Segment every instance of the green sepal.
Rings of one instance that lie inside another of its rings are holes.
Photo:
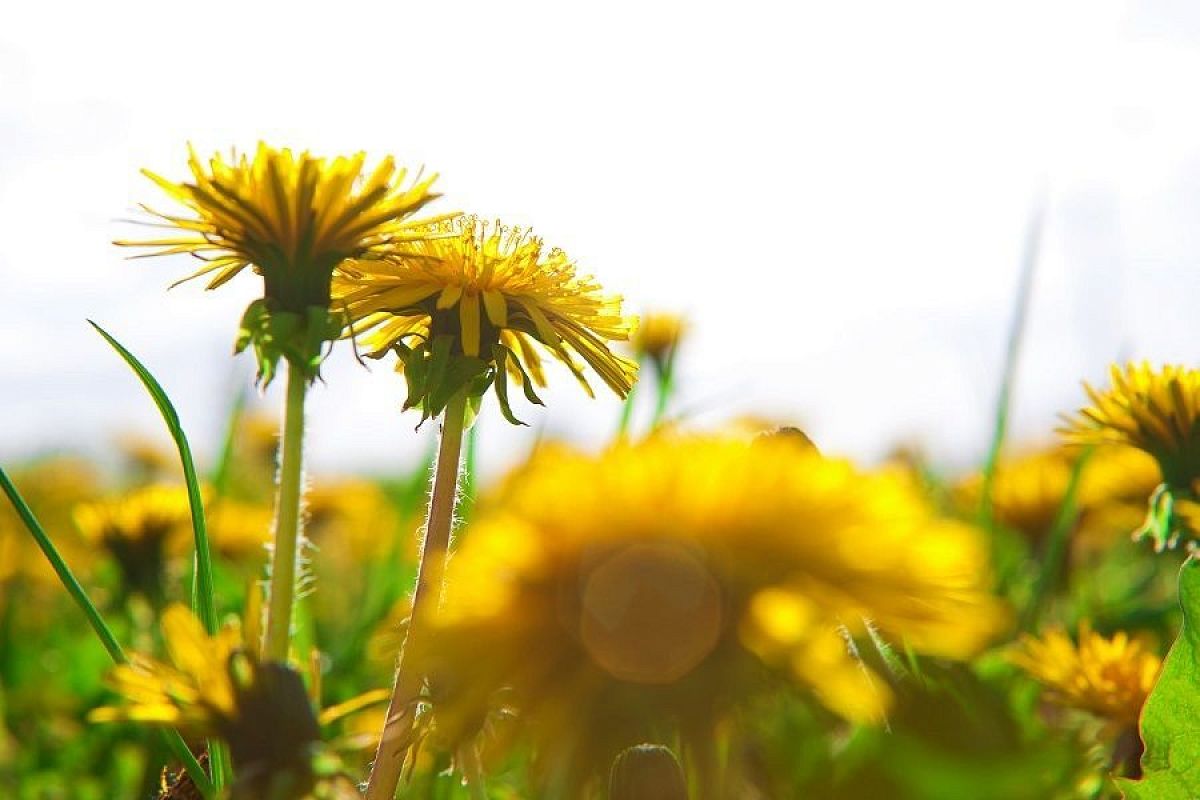
[[[441,414],[452,397],[460,390],[466,390],[470,396],[470,389],[478,386],[481,380],[490,383],[490,366],[488,362],[476,357],[466,356],[455,356],[450,359],[442,373],[441,379],[437,385],[431,385],[423,411],[430,417],[435,417]]]
[[[464,413],[464,427],[469,430],[474,424],[481,410],[483,398],[495,379],[495,370],[489,367],[480,375],[471,380],[466,387],[466,405]]]
[[[534,382],[525,369],[521,361],[511,349],[503,345],[498,345],[512,360],[512,362],[516,367],[522,379],[522,390],[527,400],[531,403],[544,407],[544,403],[534,390]],[[498,358],[496,363],[500,363]]]
[[[303,371],[310,381],[319,379],[319,367],[325,356],[324,343],[333,341],[339,337],[345,325],[345,313],[318,306],[309,306],[303,314],[289,311],[271,310],[269,300],[259,299],[249,305],[243,315],[235,343],[235,355],[252,347],[258,367],[256,382],[265,388],[275,378],[280,359],[285,359],[294,367]]]
[[[1196,534],[1189,529],[1184,519],[1176,513],[1175,506],[1177,500],[1196,500],[1191,490],[1176,488],[1164,483],[1158,486],[1149,499],[1147,515],[1143,524],[1134,534],[1135,541],[1150,538],[1153,542],[1156,553],[1167,549],[1174,548],[1182,537],[1192,538]]]
[[[401,342],[393,346],[403,364],[408,393],[402,409],[421,408],[422,415],[418,428],[427,420],[440,415],[456,392],[463,390],[468,394],[467,416],[472,420],[478,412],[480,399],[490,386],[493,378],[491,364],[483,359],[453,353],[454,337],[440,334],[429,341],[423,341],[411,347]]]
[[[506,366],[506,362],[509,354],[507,349],[501,345],[497,344],[492,347],[493,356],[495,363],[494,369],[496,393],[502,413],[506,420],[515,425],[526,426],[524,422],[515,417],[511,409],[507,388],[508,376]]]

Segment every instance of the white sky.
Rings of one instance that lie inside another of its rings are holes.
[[[250,379],[251,360],[228,358],[239,312],[259,288],[250,276],[209,295],[197,284],[163,291],[191,265],[184,259],[128,262],[109,240],[131,232],[119,222],[139,201],[161,201],[138,167],[182,177],[187,140],[204,152],[267,141],[328,154],[362,149],[440,172],[445,205],[532,226],[638,309],[663,308],[688,312],[696,331],[682,362],[683,405],[709,420],[749,411],[800,421],[824,449],[872,458],[900,440],[921,440],[939,460],[961,462],[978,456],[986,442],[1025,226],[1040,184],[1049,187],[1048,226],[1015,410],[1018,436],[1044,432],[1082,397],[1077,384],[1119,357],[1195,361],[1200,215],[1200,13],[1189,2],[1021,1],[728,3],[358,3],[6,3],[0,16],[0,459],[81,443],[100,450],[118,430],[159,431],[154,410],[124,366],[83,322],[90,316],[111,330],[161,377],[201,453],[213,449],[231,388]],[[311,400],[309,446],[317,468],[388,467],[417,450],[411,420],[395,413],[404,388],[388,369],[363,372],[341,348]],[[611,430],[619,408],[614,398],[587,401],[569,379],[548,395],[549,409],[517,409],[531,423],[594,442]],[[513,458],[537,434],[506,429],[494,407],[481,423],[490,465]]]

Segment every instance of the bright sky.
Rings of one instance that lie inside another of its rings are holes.
[[[250,360],[228,358],[239,313],[258,288],[251,276],[213,294],[195,284],[164,292],[190,265],[186,260],[130,261],[109,241],[132,231],[120,222],[142,201],[161,202],[139,167],[182,178],[188,140],[204,152],[267,141],[327,153],[364,150],[439,172],[446,205],[533,227],[638,310],[662,308],[690,314],[696,331],[683,357],[681,406],[710,421],[749,411],[801,422],[823,449],[871,458],[900,441],[920,440],[941,460],[963,462],[985,448],[1025,229],[1040,185],[1047,188],[1046,235],[1016,405],[1017,435],[1042,434],[1081,399],[1080,378],[1098,379],[1114,357],[1194,361],[1200,323],[1193,309],[1200,284],[1200,110],[1193,85],[1200,70],[1200,13],[1188,2],[1087,0],[740,3],[363,3],[344,0],[335,4],[8,3],[0,11],[0,377],[0,459],[82,443],[98,451],[120,430],[159,431],[155,412],[126,368],[86,325],[85,316],[102,323],[160,375],[201,452],[213,450],[232,387],[249,382]],[[418,448],[413,419],[397,415],[403,382],[386,368],[364,372],[342,347],[311,399],[309,446],[317,468],[387,467]],[[586,400],[569,379],[548,395],[548,409],[518,409],[534,426],[595,442],[610,432],[619,410],[615,399]],[[481,424],[489,462],[496,466],[528,447],[536,432],[508,430],[493,407]]]

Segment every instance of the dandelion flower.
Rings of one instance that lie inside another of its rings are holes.
[[[342,330],[338,320],[330,320],[330,286],[334,272],[346,259],[366,257],[382,246],[423,236],[426,226],[409,218],[438,196],[430,191],[436,175],[407,182],[407,172],[388,157],[367,173],[364,153],[329,159],[260,144],[252,158],[234,151],[228,161],[218,153],[205,165],[189,147],[190,181],[175,183],[145,169],[144,173],[187,212],[169,213],[142,207],[176,233],[159,238],[116,242],[121,245],[150,248],[150,256],[189,253],[205,264],[182,281],[209,275],[208,289],[216,289],[249,267],[264,280],[264,296],[246,311],[238,350],[254,343],[267,382],[280,355],[301,366],[308,366],[322,342],[336,337]]]
[[[726,439],[659,436],[639,444],[618,446],[598,458],[547,448],[482,504],[449,570],[445,602],[425,651],[437,724],[452,736],[479,730],[499,705],[513,709],[552,770],[582,760],[601,770],[624,748],[646,740],[662,723],[675,723],[686,737],[710,736],[718,720],[755,694],[780,682],[805,687],[826,707],[852,721],[880,721],[889,703],[887,682],[854,657],[856,639],[872,631],[936,656],[969,657],[995,633],[1004,616],[987,591],[987,548],[974,528],[937,517],[912,483],[893,473],[867,474],[779,436],[750,444]]]
[[[437,416],[454,393],[470,385],[476,398],[492,383],[506,418],[514,422],[506,390],[510,378],[520,383],[528,400],[541,404],[533,387],[546,385],[539,345],[568,367],[591,395],[579,358],[619,397],[628,395],[636,374],[636,364],[610,351],[608,341],[628,339],[635,322],[621,313],[621,297],[605,295],[592,277],[577,273],[575,265],[560,249],[548,249],[526,230],[466,217],[431,225],[425,238],[394,245],[388,258],[355,261],[346,265],[335,282],[335,297],[346,306],[363,347],[375,357],[395,349],[410,389],[404,408],[421,407],[427,416]]]
[[[99,483],[99,477],[91,465],[73,458],[55,458],[30,464],[13,472],[13,479],[20,487],[27,502],[47,530],[62,532],[54,538],[56,545],[75,570],[86,570],[94,559],[94,547],[73,534],[71,511],[75,505],[95,497]],[[60,580],[11,504],[0,502],[0,610],[9,597],[3,586],[10,579],[24,580],[41,590],[61,591]],[[50,608],[38,603],[28,603],[21,613],[27,618]]]
[[[1084,623],[1079,629],[1078,645],[1061,629],[1050,630],[1039,638],[1024,635],[1018,648],[1010,657],[1012,661],[1045,687],[1047,699],[1058,706],[1089,712],[1117,726],[1124,727],[1136,726],[1141,709],[1153,687],[1161,667],[1161,659],[1147,648],[1143,642],[1120,631],[1108,639],[1093,631]]]
[[[672,361],[680,343],[687,331],[688,325],[684,318],[675,314],[661,312],[642,315],[632,341],[633,347],[638,356],[648,358],[660,372],[665,371]]]
[[[85,540],[108,551],[119,565],[127,587],[154,600],[162,600],[164,575],[168,556],[184,551],[190,539],[190,507],[186,490],[180,486],[153,485],[129,491],[123,494],[77,505],[73,513],[76,525]]]
[[[1200,475],[1200,371],[1181,366],[1167,365],[1156,370],[1147,362],[1111,368],[1111,387],[1104,391],[1098,391],[1089,385],[1084,385],[1093,405],[1080,411],[1064,430],[1067,440],[1076,444],[1114,443],[1131,445],[1152,455],[1158,461],[1165,481],[1172,486],[1185,486]]]
[[[321,740],[318,722],[299,674],[283,664],[260,661],[243,649],[240,630],[229,625],[213,637],[206,634],[200,622],[183,605],[172,605],[162,617],[163,634],[170,660],[169,664],[139,655],[113,669],[109,682],[124,699],[124,705],[95,709],[89,717],[93,722],[134,721],[173,727],[190,737],[219,737],[228,743],[238,779],[233,796],[239,798],[279,797],[298,798],[305,796],[317,780],[312,771],[314,750]]]
[[[1059,448],[1045,448],[1003,459],[998,464],[993,476],[991,491],[992,512],[995,520],[1009,530],[1017,531],[1033,541],[1041,540],[1050,532],[1063,504],[1075,465],[1074,455]],[[974,473],[954,486],[954,498],[964,512],[971,513],[978,509],[984,480],[982,474]]]
[[[1061,430],[1067,442],[1080,445],[1123,444],[1145,451],[1157,461],[1162,478],[1162,485],[1152,498],[1146,522],[1139,534],[1153,537],[1157,550],[1172,545],[1184,534],[1194,535],[1196,530],[1187,520],[1200,517],[1196,487],[1200,474],[1200,371],[1176,365],[1168,365],[1155,369],[1147,362],[1111,368],[1111,386],[1102,392],[1084,384],[1093,405],[1083,409]]]

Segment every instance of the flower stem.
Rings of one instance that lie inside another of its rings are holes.
[[[441,437],[426,525],[409,623],[399,654],[394,687],[385,722],[366,790],[365,800],[391,800],[395,793],[408,749],[423,678],[407,657],[413,641],[422,637],[421,620],[440,603],[444,569],[454,515],[467,396],[460,390],[447,405],[443,417]]]
[[[289,363],[282,439],[268,610],[264,646],[264,659],[282,662],[287,660],[295,592],[299,532],[302,472],[302,447],[304,420],[304,404],[307,382],[305,372]]]

